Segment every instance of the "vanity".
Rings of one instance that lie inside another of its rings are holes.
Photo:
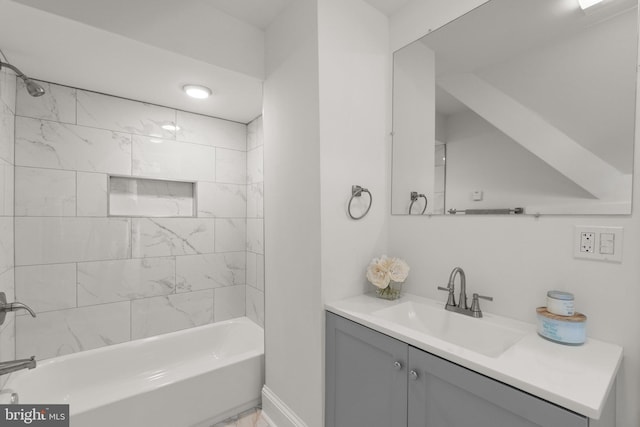
[[[615,426],[615,378],[622,359],[622,347],[589,338],[583,346],[566,346],[550,342],[537,335],[535,325],[486,313],[480,319],[446,311],[442,302],[408,294],[395,301],[386,301],[367,294],[326,305],[326,426],[331,427],[472,427],[546,427]]]

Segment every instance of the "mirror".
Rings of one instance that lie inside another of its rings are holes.
[[[393,112],[392,214],[444,214],[501,213],[550,214],[630,214],[635,120],[638,27],[636,1],[608,0],[583,10],[577,0],[490,0],[468,13],[394,53]]]

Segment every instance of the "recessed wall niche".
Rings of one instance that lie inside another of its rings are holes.
[[[129,177],[109,176],[109,216],[146,217],[194,217],[196,212],[195,199],[195,182],[173,181]]]

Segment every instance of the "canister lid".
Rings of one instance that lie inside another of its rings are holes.
[[[547,292],[547,296],[551,298],[561,300],[565,300],[569,301],[574,300],[574,296],[573,294],[568,292],[558,291],[552,290],[554,291],[549,291]]]

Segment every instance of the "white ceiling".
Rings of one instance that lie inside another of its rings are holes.
[[[285,7],[295,0],[58,0],[0,0],[0,47],[12,63],[34,78],[163,105],[246,123],[261,113],[264,70],[264,30]],[[204,84],[217,95],[207,100],[192,101],[181,92],[181,87],[188,83]],[[387,15],[394,13],[410,0],[364,0]]]

